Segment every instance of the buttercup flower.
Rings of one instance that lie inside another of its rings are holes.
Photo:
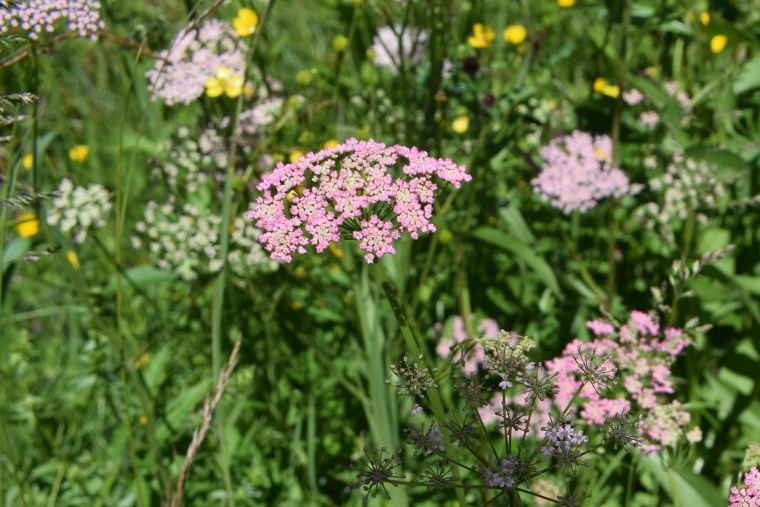
[[[259,21],[258,16],[255,11],[249,8],[241,8],[238,12],[237,16],[233,21],[233,27],[238,35],[242,37],[252,35],[255,31]]]
[[[525,27],[518,24],[507,26],[503,33],[503,36],[506,41],[515,46],[516,46],[524,42],[527,36],[527,31]]]
[[[22,161],[22,165],[24,169],[28,170],[32,168],[34,160],[34,156],[30,153],[28,153],[23,156]]]
[[[19,234],[23,237],[32,237],[38,234],[40,229],[40,222],[35,213],[25,213],[18,216],[16,228]]]
[[[69,156],[71,160],[78,163],[82,163],[86,161],[88,157],[89,153],[89,147],[85,145],[77,145],[69,150]]]
[[[464,133],[468,130],[469,126],[469,119],[467,115],[460,115],[452,122],[451,127],[452,131],[456,133]]]
[[[729,38],[725,35],[719,34],[711,38],[710,45],[710,49],[713,54],[718,54],[722,52],[726,46]]]
[[[177,103],[188,104],[202,96],[206,91],[208,82],[213,78],[217,78],[216,73],[223,67],[229,69],[229,76],[243,76],[246,61],[243,52],[238,46],[239,37],[233,28],[220,20],[208,20],[196,28],[184,27],[176,36],[169,49],[160,52],[153,69],[146,72],[146,76],[149,80],[152,100],[162,99],[167,105],[173,105]]]
[[[304,254],[310,244],[320,253],[340,239],[355,239],[366,253],[365,260],[369,263],[386,254],[395,252],[393,241],[406,231],[416,240],[420,233],[435,232],[435,227],[430,221],[437,184],[434,178],[448,182],[458,189],[463,182],[472,180],[463,166],[458,166],[449,159],[436,159],[417,149],[397,145],[389,147],[379,142],[350,139],[332,148],[327,148],[317,153],[308,153],[292,164],[279,163],[272,173],[265,174],[257,188],[264,194],[257,199],[254,209],[245,214],[264,232],[258,239],[273,259],[291,263],[293,253]],[[399,175],[395,177],[393,168],[398,168]]]
[[[700,14],[699,19],[702,26],[707,27],[710,23],[711,20],[709,12],[705,11],[701,13]]]
[[[80,263],[78,257],[74,251],[70,250],[65,253],[67,254],[66,255],[67,259],[73,268],[77,270],[80,269]]]
[[[206,91],[206,95],[213,98],[218,97],[224,94],[231,98],[239,97],[243,90],[244,79],[242,75],[233,75],[230,69],[225,66],[221,66],[216,72],[215,76],[208,79],[205,84]]]
[[[491,47],[495,38],[493,30],[489,25],[485,25],[481,23],[477,23],[473,25],[473,35],[468,39],[470,46],[471,46],[477,49],[482,49]]]
[[[594,91],[613,98],[617,98],[620,94],[620,90],[619,86],[609,84],[605,79],[601,78],[597,78],[594,82],[593,87]]]
[[[560,8],[568,8],[572,7],[575,3],[575,0],[557,0],[557,3]]]

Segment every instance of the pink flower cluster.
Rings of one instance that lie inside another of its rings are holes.
[[[227,67],[232,75],[240,75],[244,73],[245,61],[242,49],[238,48],[239,38],[230,25],[218,20],[209,20],[197,27],[185,27],[176,36],[168,50],[161,51],[153,69],[147,71],[152,100],[163,99],[168,106],[178,103],[188,104],[204,94],[206,81],[215,76],[219,67]]]
[[[534,191],[553,206],[568,214],[575,210],[584,212],[596,206],[597,202],[606,197],[620,197],[630,191],[628,177],[619,169],[612,167],[612,143],[609,136],[594,137],[587,133],[575,131],[569,135],[555,139],[539,150],[546,164],[541,173],[532,180]]]
[[[454,352],[452,359],[452,363],[456,363],[462,361],[461,367],[462,371],[465,375],[470,376],[476,373],[479,365],[485,361],[485,353],[481,344],[477,341],[468,343],[464,319],[460,316],[453,317],[452,337],[442,337],[436,347],[436,351],[442,358],[448,358]],[[491,339],[496,339],[499,334],[499,327],[495,320],[489,319],[481,319],[477,326],[477,331],[481,334],[476,338]]]
[[[749,472],[745,473],[743,481],[745,487],[741,489],[733,486],[730,491],[729,501],[731,502],[729,507],[760,507],[760,473],[756,467],[752,467]]]
[[[561,410],[574,400],[580,402],[580,416],[589,424],[603,424],[605,419],[637,408],[646,411],[644,435],[646,440],[644,452],[654,452],[664,445],[673,445],[690,421],[690,416],[677,401],[663,402],[661,398],[674,392],[670,376],[670,367],[676,356],[680,355],[689,343],[681,329],[668,327],[661,331],[659,323],[648,314],[634,310],[627,324],[621,325],[618,331],[611,323],[600,321],[589,321],[586,326],[598,337],[588,344],[576,339],[566,346],[562,356],[546,362],[545,366],[550,374],[557,374],[556,382],[559,389],[555,397],[555,404]],[[619,380],[623,388],[622,396],[617,396],[605,387],[614,376]],[[588,381],[590,372],[597,376],[596,381]],[[699,439],[697,433],[691,433],[690,440]]]
[[[380,142],[349,139],[342,144],[303,156],[295,163],[277,165],[274,171],[263,176],[258,188],[264,195],[257,198],[256,207],[245,214],[265,232],[258,238],[273,259],[290,262],[294,253],[304,254],[308,245],[314,246],[317,252],[322,252],[333,242],[343,239],[355,239],[366,253],[365,260],[369,263],[386,254],[395,252],[393,242],[405,231],[417,240],[419,233],[435,232],[435,226],[430,222],[437,185],[433,176],[459,188],[462,182],[471,180],[465,169],[449,160],[432,158],[426,152],[398,145],[388,147]],[[392,174],[396,166],[401,174],[398,178]]]
[[[75,32],[82,37],[97,38],[97,32],[105,27],[104,23],[100,18],[100,11],[101,3],[97,0],[29,0],[21,2],[10,2],[4,7],[0,8],[0,35],[4,34],[13,28],[18,28],[26,32],[30,38],[34,40],[38,39],[43,32],[51,33],[55,31],[58,20],[64,20],[68,30]]]

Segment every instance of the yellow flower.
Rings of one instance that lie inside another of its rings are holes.
[[[605,79],[601,78],[597,78],[594,82],[593,87],[594,91],[613,98],[617,98],[620,94],[620,90],[619,86],[615,85],[611,85],[607,83]]]
[[[144,426],[147,425],[148,421],[148,420],[147,416],[143,415],[141,415],[139,419],[139,423]]]
[[[77,254],[72,250],[68,250],[70,251],[67,251],[66,256],[68,260],[74,269],[78,270],[80,267],[80,265]]]
[[[645,74],[650,77],[655,77],[657,74],[657,68],[654,66],[649,66],[644,69]]]
[[[69,150],[69,156],[71,160],[78,163],[82,163],[86,161],[88,157],[89,153],[89,147],[85,145],[77,145]]]
[[[250,98],[254,97],[255,93],[255,87],[250,82],[246,82],[243,87],[243,94],[246,98]]]
[[[255,31],[259,20],[255,11],[249,8],[241,8],[238,12],[237,16],[233,21],[233,26],[237,34],[242,37],[252,35]]]
[[[710,49],[713,54],[718,54],[722,52],[727,44],[729,38],[725,35],[719,34],[711,38],[710,45]]]
[[[473,35],[469,39],[469,44],[473,47],[479,49],[488,48],[492,46],[495,35],[491,27],[477,22],[473,27]]]
[[[139,369],[146,365],[149,361],[150,355],[148,352],[143,352],[133,361],[132,365],[135,369]]]
[[[326,141],[325,141],[321,148],[333,148],[337,146],[338,144],[337,140],[335,139],[330,139]]]
[[[38,234],[40,229],[40,222],[35,213],[25,213],[18,216],[16,228],[19,234],[23,237],[32,237]]]
[[[231,98],[237,97],[242,93],[244,82],[243,76],[237,75],[233,75],[230,69],[224,65],[218,68],[215,76],[208,79],[205,84],[206,92],[207,96],[214,98],[218,97],[224,94]]]
[[[342,258],[344,254],[342,250],[333,243],[330,243],[329,247],[329,251],[337,258]]]
[[[572,7],[575,3],[575,0],[557,0],[557,3],[560,8],[568,8]]]
[[[22,165],[24,169],[28,170],[32,168],[34,160],[34,156],[30,153],[28,153],[23,156],[22,161]]]
[[[348,39],[342,35],[338,35],[333,38],[332,45],[334,50],[338,52],[344,52],[348,47]]]
[[[702,26],[706,27],[710,24],[710,20],[711,20],[709,12],[704,11],[706,12],[703,12],[699,15],[699,19]]]
[[[297,162],[300,158],[304,156],[304,152],[299,150],[296,150],[291,153],[289,157],[290,162],[293,163]]]
[[[508,25],[504,31],[503,36],[505,40],[515,46],[519,45],[526,39],[527,35],[527,31],[525,27],[516,23],[515,25]]]
[[[452,123],[451,128],[455,133],[464,133],[468,130],[469,126],[469,119],[467,115],[461,115],[455,119]]]

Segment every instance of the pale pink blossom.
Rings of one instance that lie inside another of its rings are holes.
[[[471,179],[464,167],[449,160],[430,157],[426,152],[397,145],[389,147],[379,142],[350,139],[341,144],[315,153],[309,153],[292,164],[278,164],[273,172],[263,175],[257,188],[263,195],[257,198],[255,207],[245,215],[254,221],[264,232],[259,239],[273,259],[291,263],[293,253],[304,254],[309,246],[321,253],[332,243],[342,239],[356,239],[367,263],[373,263],[377,258],[396,252],[392,244],[405,232],[415,239],[422,233],[434,233],[435,227],[431,221],[435,196],[440,180],[457,188]]]
[[[569,135],[555,139],[538,151],[546,163],[540,174],[531,182],[535,192],[544,200],[568,215],[573,211],[585,212],[596,206],[601,199],[608,197],[618,198],[631,191],[628,178],[622,171],[612,165],[612,142],[609,136],[594,137],[587,133],[575,131]]]

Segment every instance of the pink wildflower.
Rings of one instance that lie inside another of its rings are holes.
[[[229,69],[231,75],[243,75],[245,64],[243,51],[237,45],[239,38],[230,25],[218,20],[209,20],[197,27],[185,27],[176,36],[168,50],[161,51],[153,69],[147,71],[146,76],[149,80],[152,100],[162,99],[168,106],[178,103],[187,104],[204,95],[206,82],[215,76],[218,70],[223,67]]]
[[[628,91],[627,91],[622,94],[623,99],[627,104],[632,106],[636,105],[640,103],[644,100],[644,96],[638,89],[634,88]]]
[[[585,132],[575,131],[571,134],[554,140],[547,146],[539,150],[546,163],[542,172],[532,180],[534,191],[553,206],[568,214],[576,210],[584,212],[596,206],[598,201],[606,197],[618,198],[630,191],[628,178],[622,171],[612,166],[612,143],[609,136],[593,137]]]
[[[731,502],[729,507],[760,507],[760,473],[756,467],[752,467],[749,472],[744,474],[743,482],[745,487],[741,489],[733,486],[730,491],[729,501]]]
[[[50,33],[55,31],[57,23],[62,20],[68,30],[75,32],[82,37],[97,38],[97,32],[105,27],[104,23],[100,18],[101,3],[96,0],[28,0],[21,2],[9,2],[0,9],[0,35],[7,33],[11,28],[19,28],[27,33],[30,39],[37,40],[44,31]]]
[[[485,352],[482,345],[478,341],[472,342],[467,340],[467,335],[464,320],[461,316],[454,316],[452,323],[453,326],[452,331],[453,337],[443,337],[439,342],[436,348],[436,352],[442,357],[447,358],[451,355],[452,350],[456,348],[452,363],[460,362],[464,352],[464,359],[461,364],[462,371],[465,375],[470,376],[476,373],[480,364],[485,361]],[[496,339],[499,334],[499,327],[495,320],[489,319],[481,319],[477,326],[478,335],[477,338],[490,339]]]
[[[293,253],[305,253],[309,244],[321,253],[333,242],[343,239],[355,239],[366,253],[365,260],[370,263],[388,253],[394,253],[393,242],[406,232],[416,239],[420,233],[435,232],[435,227],[431,222],[435,193],[439,187],[434,178],[448,182],[456,188],[471,178],[462,166],[458,166],[449,159],[436,159],[417,149],[397,145],[389,147],[379,142],[350,139],[340,145],[305,155],[292,164],[278,164],[274,171],[263,176],[258,188],[263,194],[246,216],[256,221],[256,226],[264,230],[259,239],[273,259],[291,263]],[[395,177],[391,172],[398,166],[402,175]]]
[[[554,401],[559,410],[564,410],[568,403],[574,399],[581,405],[579,415],[589,424],[602,424],[610,417],[637,409],[645,411],[647,415],[642,433],[645,438],[642,452],[656,452],[660,447],[672,445],[683,433],[690,420],[689,413],[675,401],[667,402],[665,396],[674,393],[670,367],[675,357],[680,354],[688,343],[682,330],[668,327],[662,332],[660,325],[651,315],[633,310],[628,324],[621,325],[618,332],[612,324],[602,321],[590,321],[585,324],[599,337],[587,344],[576,339],[566,346],[561,356],[545,363],[548,373],[557,375],[556,382],[558,389]],[[607,385],[612,373],[620,382],[623,390],[613,390]]]

